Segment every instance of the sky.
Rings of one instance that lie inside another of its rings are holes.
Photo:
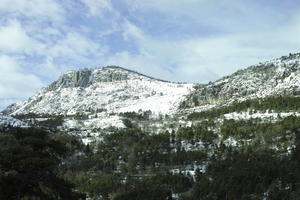
[[[239,69],[288,54],[300,52],[300,5],[298,0],[162,0],[0,0],[0,110],[13,102],[27,99],[41,88],[46,86],[67,71],[82,68],[91,68],[115,65],[134,70],[154,77],[171,81],[202,83],[207,83],[234,72]]]

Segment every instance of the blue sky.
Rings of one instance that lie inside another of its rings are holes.
[[[24,100],[68,70],[116,65],[135,70],[155,77],[172,81],[197,82],[204,83],[215,80],[225,75],[259,62],[275,58],[291,53],[300,52],[300,4],[295,0],[163,0],[0,0],[0,109],[15,101]]]

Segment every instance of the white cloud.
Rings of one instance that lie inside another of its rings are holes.
[[[134,53],[127,51],[123,51],[111,56],[107,59],[107,63],[114,64],[130,68],[155,77],[168,80],[176,81],[180,80],[190,82],[206,82],[213,79],[216,79],[218,76],[214,70],[209,68],[205,62],[205,58],[196,45],[203,42],[199,39],[181,40],[173,41],[158,37],[153,37],[145,33],[138,26],[127,20],[123,22],[123,37],[130,42],[135,44],[137,49]],[[211,44],[206,44],[205,48]]]
[[[291,52],[296,52],[299,50],[300,40],[296,35],[300,35],[300,22],[299,18],[295,18],[291,23],[284,26],[275,27],[270,30],[256,30],[246,33],[239,33],[225,34],[213,37],[193,37],[186,39],[179,39],[175,41],[172,39],[167,39],[163,37],[146,34],[141,28],[126,19],[123,24],[123,37],[135,45],[137,49],[134,53],[126,51],[121,52],[112,56],[107,60],[111,64],[116,64],[134,69],[158,77],[170,80],[177,81],[175,80],[198,82],[206,82],[234,72],[240,68],[244,68],[262,61],[271,59],[285,55]]]
[[[36,76],[30,75],[28,71],[34,71],[44,82],[53,80],[59,75],[67,70],[82,67],[92,67],[102,65],[117,65],[130,68],[143,73],[159,78],[176,81],[206,82],[235,71],[240,68],[299,50],[300,42],[300,18],[286,13],[281,14],[270,8],[266,8],[258,5],[258,1],[254,2],[207,0],[142,0],[126,0],[122,1],[102,0],[81,0],[77,1],[69,0],[0,0],[0,53],[4,54],[0,58],[0,74],[7,74],[0,83],[0,98],[23,97],[30,94],[43,84]],[[19,55],[15,58],[4,55]]]
[[[33,94],[34,91],[36,91],[41,88],[43,84],[39,78],[31,74],[24,73],[21,69],[19,62],[15,59],[6,55],[1,55],[0,58],[0,72],[1,76],[0,83],[0,98],[22,98],[27,97]]]
[[[81,62],[86,61],[92,57],[99,57],[103,55],[107,50],[107,46],[103,45],[98,41],[96,41],[92,40],[85,36],[75,32],[70,32],[72,33],[68,33],[65,37],[58,39],[55,44],[49,47],[47,51],[47,56],[51,56],[53,58],[63,58],[69,60],[78,61],[79,63],[78,64],[83,63]]]
[[[153,0],[142,0],[144,1],[136,0],[125,0],[127,3],[128,7],[135,11],[139,10],[140,11],[157,11],[169,13],[171,15],[175,13],[173,12],[180,13],[187,12],[191,9],[193,9],[198,5],[204,5],[208,3],[213,0],[206,1],[208,0],[181,0],[177,1],[171,0],[159,0],[161,1]]]
[[[122,25],[123,33],[123,38],[126,40],[133,39],[133,41],[138,40],[138,41],[145,40],[145,33],[139,28],[135,25],[129,21],[125,19]]]
[[[37,41],[29,37],[25,30],[22,27],[18,21],[14,20],[13,20],[3,26],[0,26],[0,39],[1,37],[0,44],[0,51],[12,53],[30,53],[42,51],[40,50],[43,49],[43,45],[41,44]]]
[[[173,74],[162,68],[162,63],[159,63],[159,60],[147,55],[143,54],[133,54],[127,51],[123,51],[115,54],[105,59],[105,63],[107,63],[107,65],[115,65],[131,69],[147,75],[154,76],[152,77],[168,80],[175,80],[171,78]]]
[[[0,13],[3,14],[9,14],[15,16],[21,15],[24,16],[33,18],[37,20],[49,20],[49,19],[53,20],[57,22],[64,21],[66,12],[63,7],[54,0],[1,0],[0,5]]]
[[[85,5],[88,9],[91,16],[102,16],[104,12],[111,11],[113,11],[113,7],[110,1],[111,0],[81,0]]]
[[[155,0],[124,0],[132,16],[141,16],[145,15],[148,17],[155,17],[159,16],[161,18],[156,22],[169,26],[175,26],[179,28],[182,26],[186,28],[190,28],[190,30],[186,30],[185,34],[194,29],[201,27],[212,29],[215,31],[222,31],[229,32],[227,31],[247,30],[250,28],[261,28],[259,29],[269,28],[283,21],[285,21],[283,15],[276,10],[276,6],[280,7],[277,2],[272,6],[267,6],[265,1],[247,1],[229,0],[225,1],[215,0],[162,0],[159,1]],[[144,19],[146,25],[149,19]],[[159,27],[163,29],[167,27]],[[286,12],[284,15],[288,16]],[[154,27],[157,27],[155,23]],[[201,30],[204,32],[207,30]]]
[[[75,68],[84,67],[92,67],[99,66],[99,64],[103,62],[104,58],[103,57],[107,54],[108,48],[107,46],[101,43],[101,41],[93,40],[83,35],[76,32],[69,32],[66,36],[60,37],[50,44],[48,44],[45,50],[43,60],[36,64],[37,73],[40,74],[49,80],[53,80],[67,71]]]

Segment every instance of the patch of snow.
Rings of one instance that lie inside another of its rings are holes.
[[[7,115],[4,115],[0,113],[0,128],[15,127],[21,127],[25,128],[26,127],[30,127],[26,123],[12,117]]]
[[[259,112],[250,114],[249,112],[242,112],[238,113],[236,112],[232,112],[234,113],[229,113],[224,115],[224,118],[228,120],[231,119],[237,120],[258,119],[275,119],[279,117],[286,118],[284,117],[293,116],[300,116],[300,113],[294,112],[283,112],[279,113],[269,112],[261,113]]]

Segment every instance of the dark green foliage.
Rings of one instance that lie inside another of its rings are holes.
[[[265,132],[269,127],[273,127],[271,123],[260,123],[260,120],[237,120],[239,121],[234,120],[230,119],[232,120],[224,120],[223,124],[221,126],[221,134],[226,138],[230,136],[232,136],[236,138],[247,139],[253,139],[260,131]]]
[[[237,102],[230,105],[231,106],[222,107],[206,111],[193,113],[188,116],[188,119],[192,120],[201,119],[213,118],[218,117],[224,114],[234,112],[238,112],[250,110],[261,111],[274,110],[272,111],[279,112],[300,111],[300,97],[294,96],[273,96],[271,97],[255,99],[252,99],[241,102]]]
[[[48,133],[41,130],[32,128],[24,129],[16,128],[0,135],[0,199],[36,199],[47,199],[51,200],[62,199],[84,199],[84,196],[80,195],[73,191],[73,186],[68,182],[58,176],[58,167],[61,161],[67,154],[67,150],[62,142],[60,142],[49,137]]]
[[[171,135],[167,132],[154,135],[149,135],[142,132],[138,129],[126,129],[104,136],[104,138],[97,148],[97,151],[92,158],[96,163],[99,170],[109,171],[114,170],[121,170],[124,172],[131,172],[143,169],[147,167],[156,168],[156,166],[162,166],[187,164],[202,160],[206,157],[205,153],[200,150],[196,151],[185,151],[175,144],[171,142]]]
[[[113,130],[109,134],[105,134],[97,144],[83,145],[76,137],[61,133],[55,135],[50,138],[17,135],[13,134],[3,134],[0,139],[0,172],[1,194],[12,193],[17,194],[16,189],[25,188],[22,195],[30,198],[34,196],[44,199],[75,199],[80,197],[74,195],[70,181],[76,186],[76,190],[85,193],[92,199],[119,200],[150,199],[172,199],[172,195],[177,194],[180,200],[213,199],[264,199],[269,200],[289,199],[293,200],[299,198],[300,192],[300,117],[293,116],[271,120],[252,119],[246,120],[217,120],[211,119],[227,112],[251,111],[257,109],[263,111],[270,109],[277,111],[298,110],[298,97],[271,97],[263,100],[251,100],[241,103],[237,103],[227,108],[221,108],[195,115],[195,119],[201,119],[200,123],[195,121],[191,127],[180,127],[171,133],[167,131],[157,134],[146,133],[137,128],[136,124],[140,121],[147,120],[149,115],[134,113],[127,113],[123,115],[127,129]],[[198,171],[193,179],[186,171],[197,167],[201,168],[206,165],[205,172]],[[31,178],[23,184],[21,174],[18,169],[28,170]],[[237,142],[237,146],[226,143],[229,137]],[[54,144],[49,146],[47,142],[53,140]],[[17,184],[23,187],[12,187]],[[43,152],[44,147],[49,150]],[[42,179],[47,177],[47,182]],[[30,159],[24,159],[27,155]],[[17,199],[14,195],[11,199]]]
[[[88,115],[84,113],[78,113],[80,112],[77,113],[71,117],[75,118],[74,119],[80,120],[84,120],[88,119]]]
[[[226,120],[220,125],[211,120],[207,120],[187,128],[179,128],[178,132],[154,134],[148,134],[136,128],[131,128],[115,131],[104,136],[96,147],[84,147],[73,138],[63,134],[56,137],[65,143],[71,153],[79,149],[87,152],[84,156],[66,159],[60,169],[65,178],[76,185],[78,191],[87,193],[89,197],[97,199],[171,199],[171,194],[178,194],[181,199],[261,199],[267,195],[269,199],[297,199],[299,192],[298,184],[300,159],[299,152],[300,137],[297,131],[300,126],[300,117],[291,116],[275,122],[252,119],[248,120]],[[229,136],[241,140],[257,141],[236,148],[224,145],[221,141]],[[180,172],[194,167],[194,165],[207,165],[205,173],[197,172],[196,181],[186,174],[180,174]],[[207,148],[186,151],[182,141],[194,144],[201,141]],[[284,144],[287,140],[289,145],[296,144],[296,148],[287,153],[286,146],[276,150],[272,147],[280,144]],[[179,174],[169,174],[172,169],[177,169]],[[220,126],[219,132],[211,131]],[[221,140],[220,144],[216,146],[216,142]],[[215,133],[220,133],[221,137]]]
[[[56,129],[60,126],[62,126],[63,122],[63,116],[54,116],[50,118],[45,119],[47,120],[39,121],[35,121],[37,122],[34,124],[40,125],[38,126],[53,128],[51,129],[58,130]]]
[[[116,174],[101,174],[103,175],[98,175],[91,178],[81,177],[77,178],[77,185],[81,186],[84,190],[84,191],[88,193],[90,197],[97,198],[101,197],[104,199],[111,199],[112,194],[116,193],[123,187],[121,183],[122,181],[120,176]]]
[[[64,116],[62,115],[57,115],[43,114],[27,113],[29,114],[24,114],[13,116],[16,118],[27,122],[36,126],[38,126],[50,129],[54,131],[57,131],[58,126],[62,126]]]
[[[294,160],[285,159],[281,159],[275,156],[275,152],[269,150],[253,151],[249,149],[245,152],[232,151],[225,159],[218,159],[211,161],[207,169],[206,173],[198,173],[196,178],[197,182],[193,189],[192,195],[193,196],[185,199],[261,199],[264,197],[267,199],[297,199],[296,194],[299,194],[300,188],[298,184],[300,176],[299,169]]]
[[[230,136],[239,139],[252,139],[256,138],[258,140],[264,140],[260,142],[263,142],[271,144],[276,143],[283,142],[291,139],[292,135],[291,136],[292,131],[300,125],[300,117],[290,116],[275,122],[270,122],[266,121],[264,122],[258,119],[242,120],[224,120],[224,121],[220,128],[222,136],[226,138]]]
[[[281,154],[280,151],[266,148],[262,145],[256,146],[249,146],[245,145],[239,149],[234,149],[230,147],[221,146],[216,152],[215,156],[212,156],[205,173],[197,172],[196,179],[196,183],[193,188],[192,193],[184,197],[185,200],[199,199],[261,199],[265,198],[269,200],[278,199],[298,199],[300,192],[300,169],[299,165],[300,151],[300,118],[291,116],[275,123],[262,123],[258,120],[250,120],[241,122],[230,120],[227,121],[223,131],[231,135],[239,135],[244,138],[248,133],[252,139],[257,134],[271,135],[271,142],[278,136],[295,135],[295,146],[289,154]],[[276,141],[274,144],[280,143],[282,141]]]
[[[114,200],[141,200],[139,199],[148,200],[171,199],[172,199],[171,194],[174,193],[180,193],[185,192],[191,188],[193,184],[192,178],[180,174],[176,175],[168,174],[158,174],[158,175],[142,178],[144,179],[137,179],[133,181],[129,181],[125,186],[126,190],[120,193],[115,196]]]
[[[135,120],[149,120],[149,118],[152,113],[150,110],[149,111],[141,112],[143,113],[130,112],[120,113],[120,116],[130,119]]]
[[[175,147],[171,147],[171,135],[167,132],[154,135],[149,135],[144,133],[138,129],[125,129],[109,134],[105,135],[103,139],[98,145],[95,152],[91,152],[86,158],[80,161],[80,166],[76,168],[77,172],[75,173],[68,172],[67,178],[78,186],[79,190],[88,193],[90,197],[101,197],[105,199],[111,199],[115,196],[116,199],[164,199],[169,196],[172,192],[180,193],[185,192],[191,188],[193,184],[192,178],[185,175],[173,175],[165,172],[175,167],[185,169],[184,165],[193,163],[198,160],[201,161],[205,159],[206,154],[201,151],[186,151],[182,150],[174,151]]]
[[[122,121],[126,128],[134,128],[135,126],[132,122],[132,121],[126,118],[122,120]]]
[[[204,144],[208,145],[213,143],[215,139],[219,138],[218,137],[214,131],[212,129],[216,126],[214,122],[215,121],[209,120],[205,121],[204,121],[196,125],[189,127],[182,127],[178,130],[177,134],[180,139],[187,140],[191,143],[193,143],[199,141],[203,142]]]
[[[30,118],[34,118],[45,117],[50,117],[47,115],[48,116],[42,115],[41,115],[33,113],[29,113],[25,114],[20,114],[13,116],[16,118],[22,120]]]

